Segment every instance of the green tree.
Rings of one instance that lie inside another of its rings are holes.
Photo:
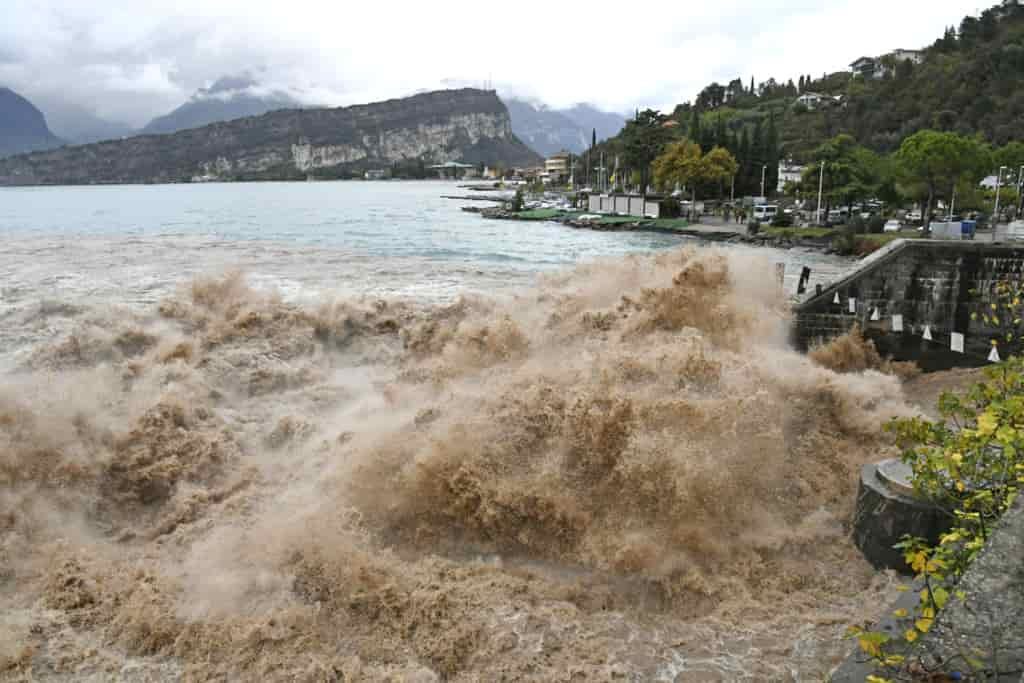
[[[724,184],[735,176],[739,167],[736,159],[726,148],[716,146],[701,159],[700,168],[700,180],[705,183],[718,185],[720,195]]]
[[[667,146],[666,150],[654,163],[654,175],[656,184],[661,188],[670,191],[677,185],[688,190],[695,203],[698,185],[716,185],[720,193],[723,184],[735,176],[738,169],[738,163],[733,155],[723,147],[715,147],[706,154],[702,154],[700,146],[691,140],[685,139]]]
[[[653,166],[655,185],[666,191],[672,191],[676,185],[684,189],[690,187],[700,180],[702,155],[700,146],[691,140],[685,139],[668,145],[663,153],[654,162]]]
[[[976,139],[964,137],[955,133],[923,130],[904,140],[896,156],[905,175],[910,181],[919,183],[924,189],[927,200],[923,218],[927,227],[936,197],[947,188],[951,192],[961,182],[979,182],[991,166],[991,155],[986,146]]]
[[[639,173],[641,192],[645,191],[650,179],[650,168],[652,163],[675,137],[674,129],[663,124],[670,119],[657,111],[649,109],[638,113],[635,120],[628,122],[622,132],[625,156],[628,165]]]
[[[816,149],[813,154],[817,162],[806,167],[802,177],[802,184],[809,188],[822,187],[825,204],[824,208],[826,217],[834,205],[847,206],[852,216],[854,203],[871,197],[877,194],[883,182],[884,163],[876,154],[857,144],[851,136],[843,134],[835,137]],[[824,175],[822,176],[822,165],[824,165]]]

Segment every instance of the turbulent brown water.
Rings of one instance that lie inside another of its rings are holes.
[[[561,681],[817,680],[846,653],[845,627],[873,615],[890,579],[872,572],[846,538],[859,466],[888,448],[879,428],[890,416],[907,413],[898,379],[873,372],[837,375],[787,348],[787,314],[770,261],[745,252],[690,249],[596,263],[552,277],[514,298],[468,298],[447,306],[331,301],[301,306],[252,289],[238,273],[193,281],[145,313],[76,309],[70,335],[37,345],[0,389],[0,677],[6,680]]]

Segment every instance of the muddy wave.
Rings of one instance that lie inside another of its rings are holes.
[[[530,292],[507,298],[466,298],[443,308],[364,299],[301,307],[250,289],[241,273],[194,281],[147,313],[76,310],[76,327],[65,339],[38,347],[0,389],[0,591],[0,675],[13,678],[349,680],[799,680],[822,676],[847,649],[840,634],[889,583],[864,564],[846,537],[859,466],[890,447],[879,428],[889,416],[908,413],[897,378],[869,370],[839,375],[788,349],[788,311],[774,285],[773,264],[743,253],[691,250],[598,263],[550,277]]]

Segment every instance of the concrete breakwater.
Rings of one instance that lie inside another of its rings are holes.
[[[795,308],[794,340],[801,350],[836,337],[858,325],[882,352],[897,359],[916,361],[925,371],[960,366],[978,366],[988,363],[992,339],[1002,331],[985,323],[978,314],[993,301],[994,288],[1001,282],[1019,282],[1024,273],[1024,247],[982,243],[927,240],[899,240],[863,260],[856,269]]]

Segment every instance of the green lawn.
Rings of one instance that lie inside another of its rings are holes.
[[[671,229],[676,230],[689,228],[690,224],[688,220],[681,218],[660,218],[646,223],[655,227],[666,229]]]
[[[562,217],[566,212],[559,209],[532,209],[519,212],[516,215],[517,219],[524,220],[537,220],[539,221]]]

